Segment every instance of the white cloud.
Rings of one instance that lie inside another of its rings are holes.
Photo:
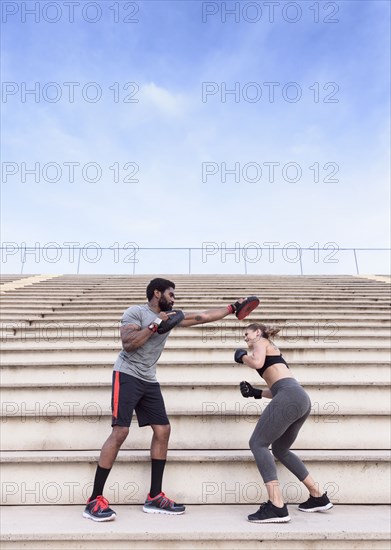
[[[158,86],[153,82],[152,82],[141,87],[141,96],[146,104],[155,107],[161,113],[172,116],[179,116],[184,114],[185,106],[185,100],[183,95],[172,93],[166,89]]]

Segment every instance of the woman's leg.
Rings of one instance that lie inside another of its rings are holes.
[[[310,413],[311,408],[310,405],[305,414],[293,422],[280,437],[274,440],[272,446],[272,451],[274,456],[289,470],[301,481],[305,479],[309,476],[309,472],[299,457],[290,450],[290,448],[296,439],[300,430]]]
[[[263,412],[249,441],[250,448],[253,454],[259,471],[265,484],[268,494],[269,499],[276,507],[282,507],[284,504],[277,476],[277,472],[274,458],[270,452],[269,447],[275,440],[282,436],[289,427],[289,420],[285,414],[281,399],[278,394],[272,400]]]
[[[274,459],[269,450],[270,445],[280,434],[276,433],[276,427],[271,420],[275,415],[276,404],[273,399],[267,406],[259,419],[252,435],[249,441],[249,445],[255,459],[259,471],[265,483],[277,479],[277,473]]]
[[[319,490],[319,484],[315,482],[311,475],[309,475],[301,481],[303,482],[303,483],[308,490],[310,494],[310,496],[316,497],[320,497],[324,494],[323,492]]]
[[[310,413],[311,405],[308,395],[298,384],[280,390],[273,398],[263,413],[250,440],[250,447],[253,453],[259,470],[267,488],[269,499],[276,506],[282,506],[283,500],[277,477],[277,472],[274,460],[268,448],[271,443],[274,456],[302,481],[310,474],[300,459],[293,453],[289,449],[297,437],[300,429]]]

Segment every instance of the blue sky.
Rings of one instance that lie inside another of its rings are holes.
[[[37,17],[23,13],[23,4],[31,8],[36,2],[3,2],[2,45],[3,115],[2,138],[2,242],[34,243],[97,242],[102,247],[132,242],[141,247],[202,247],[204,242],[238,244],[274,242],[296,242],[302,247],[333,242],[340,247],[389,247],[389,27],[390,5],[387,1],[279,2],[275,9],[274,22],[270,22],[266,2],[151,1],[131,2],[77,2],[73,23],[69,22],[67,3],[56,1],[58,22],[47,22],[56,15],[45,1],[40,2]],[[29,265],[26,272],[66,270],[66,262],[55,266]],[[94,166],[84,178],[82,168],[90,163],[100,166],[101,178],[94,183]],[[17,253],[2,264],[3,271],[18,270]],[[61,179],[53,183],[53,168],[45,173],[47,163],[61,166]],[[38,162],[38,181],[28,173],[22,182],[23,165],[30,169]],[[95,103],[83,97],[82,90],[93,95],[97,89],[103,96]],[[239,175],[222,177],[223,166],[231,169],[239,165]],[[154,272],[164,268],[158,256],[147,265]],[[23,87],[30,89],[38,85],[37,103],[31,94],[23,97]],[[237,23],[232,15],[223,16],[224,7],[237,7]],[[68,163],[77,163],[74,181],[69,181]],[[289,162],[302,171],[296,182],[293,169],[282,171]],[[239,90],[239,97],[221,94],[223,87]],[[270,181],[267,168],[276,161],[275,181]],[[269,100],[269,82],[276,82],[274,103]],[[123,181],[137,165],[136,183]],[[102,262],[98,270],[108,271],[122,268]],[[205,176],[206,164],[217,167],[217,174]],[[207,82],[217,93],[202,97]],[[69,102],[69,82],[74,83],[74,102]],[[97,22],[89,21],[95,14],[97,4],[101,15]],[[202,19],[207,3],[208,9],[217,13]],[[319,23],[314,22],[314,5],[319,8]],[[115,182],[113,165],[122,168]],[[183,267],[171,265],[163,269],[173,272]],[[118,10],[119,23],[114,21],[114,5]],[[255,18],[255,8],[260,19],[252,24],[248,19]],[[136,23],[124,23],[125,17],[137,19]],[[296,102],[291,100],[299,89],[301,96]],[[315,181],[315,165],[319,168],[319,181]],[[344,272],[354,267],[342,262]],[[293,17],[300,10],[297,22],[287,21]],[[327,181],[331,172],[338,181]],[[258,93],[263,92],[258,101],[251,101]],[[123,102],[126,96],[139,102]],[[61,92],[58,102],[49,101]]]

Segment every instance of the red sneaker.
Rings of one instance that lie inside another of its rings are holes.
[[[178,504],[173,501],[167,497],[162,492],[152,498],[148,495],[142,510],[147,513],[152,513],[175,514],[183,514],[185,511],[185,506],[182,504]]]
[[[92,500],[88,499],[86,507],[83,513],[83,517],[99,522],[115,520],[116,514],[109,506],[108,500],[101,495],[96,497],[96,499]]]

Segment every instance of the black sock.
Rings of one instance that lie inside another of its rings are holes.
[[[151,459],[151,480],[150,497],[152,498],[158,495],[162,490],[162,481],[164,469],[165,468],[166,460],[158,459]]]
[[[99,464],[98,464],[95,476],[93,490],[92,494],[90,498],[90,501],[103,494],[104,485],[111,470],[111,468],[108,469],[100,467]]]

